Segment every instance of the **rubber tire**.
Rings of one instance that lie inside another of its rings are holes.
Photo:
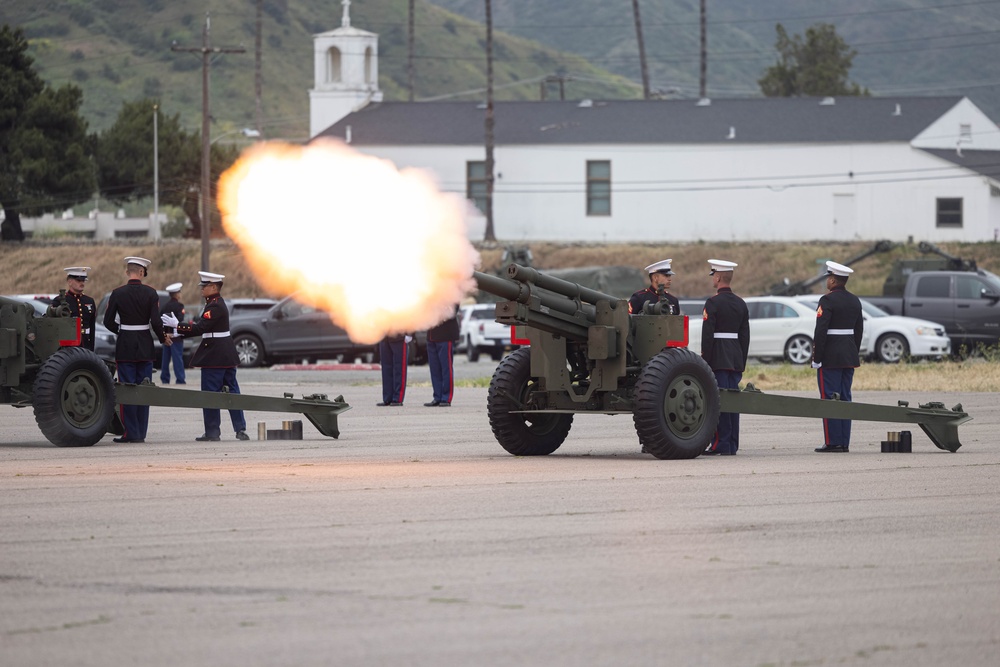
[[[636,431],[643,450],[659,459],[691,459],[701,454],[711,442],[717,429],[720,409],[719,389],[713,371],[702,358],[689,350],[680,348],[663,350],[647,362],[640,372],[635,385],[633,418]]]
[[[798,334],[791,337],[786,343],[784,350],[784,359],[790,363],[797,365],[802,365],[810,363],[812,359],[812,353],[813,343],[810,337],[802,334]],[[792,357],[798,354],[798,360]]]
[[[33,384],[32,401],[35,419],[44,436],[55,445],[62,447],[76,447],[91,446],[102,439],[108,432],[114,412],[115,402],[114,381],[106,364],[93,351],[78,347],[66,347],[58,350],[43,363]]]
[[[880,337],[877,342],[875,348],[875,356],[878,361],[885,363],[898,363],[907,358],[909,351],[908,343],[903,335],[896,333],[888,333]]]
[[[264,364],[265,354],[263,343],[258,337],[252,334],[239,334],[235,337],[234,342],[240,362],[238,367],[245,368],[257,367]]]
[[[478,347],[472,345],[470,340],[470,343],[468,344],[466,353],[468,361],[473,362],[478,362],[481,353]]]
[[[508,452],[517,456],[541,456],[550,454],[557,450],[567,437],[573,421],[573,414],[511,414],[525,398],[534,384],[530,375],[530,349],[518,349],[507,356],[498,366],[491,380],[488,394],[487,409],[490,425],[499,444]]]

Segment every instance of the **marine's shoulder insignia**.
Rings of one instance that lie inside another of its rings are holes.
[[[823,311],[822,306],[819,306],[817,310],[817,318],[822,317],[823,313]]]

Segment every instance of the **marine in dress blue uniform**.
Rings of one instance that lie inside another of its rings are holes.
[[[675,296],[668,293],[674,273],[671,267],[672,259],[667,259],[647,266],[645,270],[649,276],[650,286],[633,294],[629,300],[629,313],[634,314],[642,314],[645,303],[659,303],[661,299],[660,289],[663,289],[662,298],[669,305],[664,309],[662,314],[680,314],[679,301]]]
[[[402,406],[405,397],[407,368],[407,336],[403,334],[386,336],[379,344],[380,363],[381,367],[383,400],[375,405],[379,406]]]
[[[225,386],[231,394],[240,394],[240,389],[236,378],[239,357],[229,329],[229,311],[220,293],[225,275],[203,271],[199,273],[201,280],[199,284],[206,301],[200,320],[196,323],[180,322],[172,314],[163,314],[162,319],[164,325],[176,327],[179,335],[185,337],[201,337],[202,341],[192,356],[190,365],[201,368],[201,391],[221,392]],[[221,437],[221,410],[205,408],[203,414],[205,431],[202,436],[196,437],[195,441],[219,441]],[[243,410],[228,410],[237,440],[247,440],[245,416]]]
[[[81,338],[81,346],[91,350],[95,350],[95,338],[96,304],[94,299],[83,292],[87,280],[89,275],[90,267],[68,267],[63,269],[67,275],[67,287],[65,295],[54,299],[52,305],[57,306],[65,303],[69,308],[72,316],[80,318]]]
[[[186,377],[183,359],[183,344],[167,346],[162,347],[161,370],[160,379],[163,384],[170,384],[170,366],[172,361],[177,384],[186,384]],[[183,304],[178,297],[184,284],[178,282],[167,285],[166,290],[171,297],[160,309],[161,321],[164,314],[172,314],[180,322],[184,322],[186,313]],[[172,327],[165,327],[165,334],[171,334],[177,333]]]
[[[104,318],[104,325],[117,336],[115,353],[118,381],[125,384],[139,384],[152,378],[154,354],[154,348],[151,330],[163,344],[170,344],[169,339],[165,337],[159,314],[159,298],[155,289],[142,283],[142,278],[147,276],[150,260],[139,257],[125,257],[128,282],[112,291]],[[149,406],[120,405],[120,417],[124,427],[124,434],[119,438],[115,438],[114,442],[144,442],[147,433]]]
[[[427,351],[431,377],[433,396],[432,401],[423,405],[427,407],[447,407],[451,405],[454,387],[453,368],[454,342],[458,340],[460,331],[456,307],[450,316],[434,327],[428,330],[427,337]]]
[[[813,368],[817,369],[817,379],[821,399],[831,399],[836,393],[842,401],[851,401],[854,371],[860,364],[859,352],[863,335],[864,323],[860,299],[846,290],[846,283],[853,270],[835,262],[827,261],[827,293],[821,297],[818,305],[813,347]],[[821,452],[849,452],[851,421],[843,419],[824,419],[824,445],[814,451]]]
[[[702,356],[712,369],[720,389],[738,389],[747,360],[750,338],[749,315],[746,303],[731,290],[731,281],[737,264],[726,260],[710,259],[711,275],[717,294],[707,300],[703,312],[702,345]],[[735,455],[739,447],[739,414],[722,412],[720,416],[715,437],[704,453],[711,455]]]

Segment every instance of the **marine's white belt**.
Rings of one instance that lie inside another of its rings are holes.
[[[148,324],[144,325],[130,325],[122,324],[120,326],[120,330],[127,331],[138,331],[149,330],[150,326]]]
[[[854,329],[830,329],[827,331],[828,335],[854,335]]]
[[[738,333],[713,333],[713,337],[717,339],[738,339]]]
[[[88,328],[82,330],[82,333],[87,334],[88,334],[92,331]]]
[[[207,332],[202,334],[202,338],[221,338],[231,336],[230,331],[225,331],[223,332]]]

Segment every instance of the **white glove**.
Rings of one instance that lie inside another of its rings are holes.
[[[409,343],[412,342],[413,338],[412,336],[408,335],[407,334],[404,338],[405,343]]]
[[[814,369],[818,369],[822,367],[822,362],[817,362],[813,361],[810,366]]]
[[[171,313],[166,313],[161,316],[161,320],[164,326],[175,328],[179,325],[179,321],[177,317]]]

